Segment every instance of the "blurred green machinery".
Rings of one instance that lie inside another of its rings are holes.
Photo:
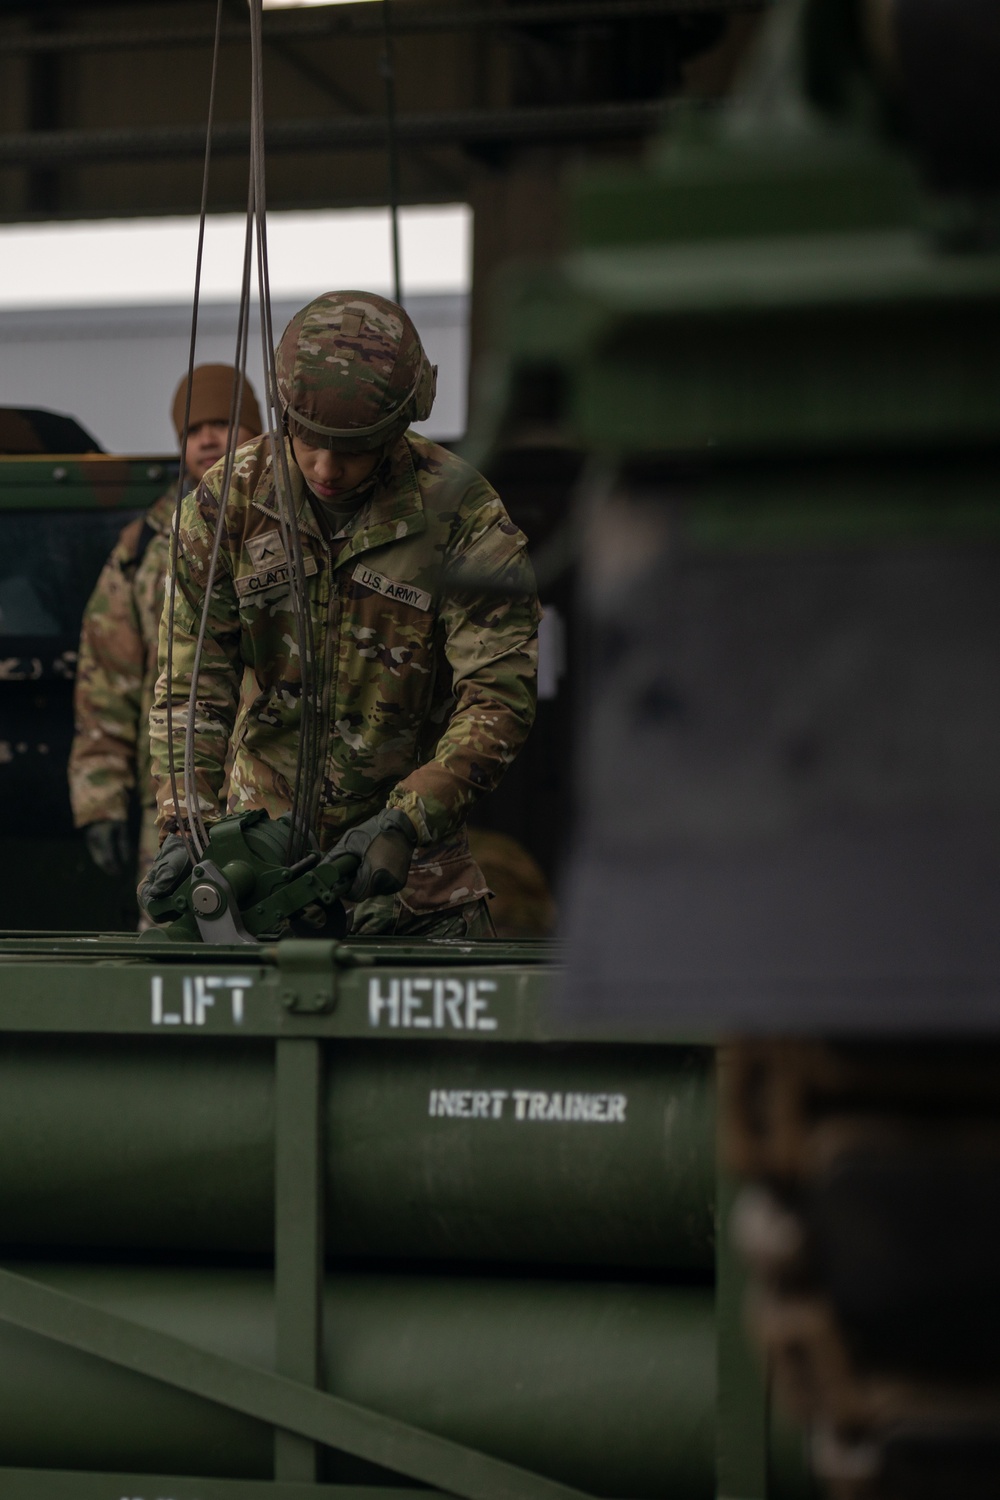
[[[735,1497],[807,1495],[793,1434],[770,1433],[766,1394],[743,1340],[738,1272],[714,1232],[718,1203],[711,1048],[613,1028],[590,1034],[565,1025],[551,1004],[552,960],[541,945],[299,941],[232,947],[52,933],[0,940],[0,1497],[168,1497],[172,1500],[376,1500],[418,1489],[473,1500],[569,1500],[580,1493],[629,1500],[711,1500],[721,1468]]]
[[[1000,944],[995,910],[1000,863],[1000,362],[1000,25],[989,0],[789,0],[775,8],[753,68],[719,118],[679,121],[642,169],[586,175],[572,194],[573,246],[557,264],[510,278],[496,321],[496,355],[485,373],[472,459],[537,427],[593,455],[566,550],[579,556],[590,672],[576,852],[564,895],[565,1015],[593,1028],[649,1025],[733,1037],[723,1130],[729,1162],[750,1184],[734,1220],[754,1275],[755,1321],[783,1394],[810,1428],[812,1458],[836,1500],[948,1500],[1000,1492],[1000,1270],[995,1252],[1000,1225]]]

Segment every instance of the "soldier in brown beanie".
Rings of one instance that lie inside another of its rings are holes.
[[[96,865],[111,876],[125,873],[134,858],[128,827],[129,797],[135,788],[142,812],[137,871],[141,880],[157,851],[155,788],[150,776],[148,720],[157,676],[158,637],[170,548],[170,531],[179,485],[190,491],[226,452],[235,372],[230,365],[206,364],[193,371],[188,435],[184,453],[184,476],[145,513],[122,530],[84,613],[75,696],[76,731],[69,763],[70,795],[76,827],[84,829],[88,849]],[[241,444],[260,433],[262,422],[254,392],[245,382],[236,439]],[[181,442],[188,377],[177,387],[172,406],[173,425]]]

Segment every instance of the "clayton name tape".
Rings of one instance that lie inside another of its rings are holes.
[[[259,594],[282,585],[287,585],[289,581],[289,567],[284,561],[272,567],[266,568],[252,574],[234,578],[237,595],[242,598]],[[304,571],[307,576],[316,575],[318,568],[315,557],[307,556],[304,560]]]

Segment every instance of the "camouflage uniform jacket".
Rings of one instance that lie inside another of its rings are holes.
[[[459,899],[457,858],[470,865],[463,824],[477,796],[494,787],[520,747],[534,718],[539,610],[523,535],[510,521],[498,497],[482,477],[448,451],[410,432],[397,440],[375,474],[368,500],[347,525],[345,541],[326,542],[300,471],[288,451],[294,502],[303,549],[323,711],[324,776],[317,833],[325,849],[344,831],[387,805],[402,808],[417,829],[420,846],[405,898],[413,909]],[[300,679],[296,633],[266,436],[239,449],[210,609],[197,701],[196,769],[202,814],[211,818],[219,805],[231,737],[230,811],[262,807],[275,816],[291,807],[300,721]],[[182,509],[174,636],[174,728],[178,766],[199,619],[219,501],[220,465],[216,465]],[[162,828],[175,820],[168,778],[165,710],[167,685],[161,674],[150,725]],[[511,580],[513,593],[475,591],[476,580]],[[471,582],[459,590],[441,574],[459,566]],[[452,889],[434,891],[434,874]]]
[[[148,718],[158,673],[157,659],[159,626],[169,554],[170,530],[177,490],[163,495],[146,513],[123,528],[84,612],[75,694],[75,735],[69,763],[70,792],[75,824],[79,827],[101,819],[124,820],[127,815],[130,790],[135,787],[143,808],[155,806],[155,785],[150,776]]]

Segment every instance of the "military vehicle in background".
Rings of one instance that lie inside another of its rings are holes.
[[[125,457],[106,455],[93,437],[68,416],[33,409],[5,408],[0,409],[0,853],[5,927],[14,928],[62,927],[117,930],[134,926],[137,918],[133,882],[97,875],[72,822],[65,771],[73,732],[72,695],[82,613],[120,529],[163,493],[176,473],[176,461],[168,457]]]

